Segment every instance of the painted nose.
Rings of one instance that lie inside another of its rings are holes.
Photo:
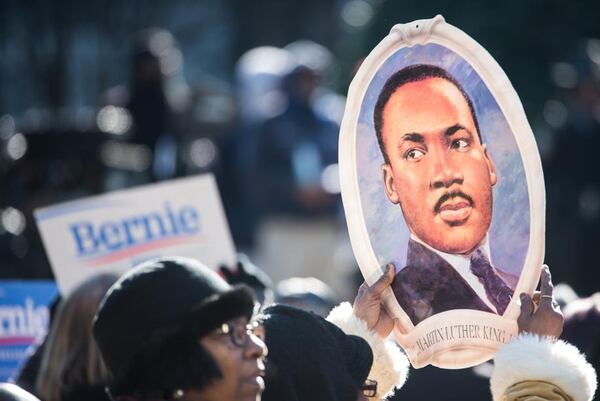
[[[455,184],[462,184],[464,180],[464,177],[458,165],[452,161],[452,158],[447,155],[443,150],[437,154],[435,165],[434,163],[432,174],[432,178],[429,186],[434,189],[448,188]]]

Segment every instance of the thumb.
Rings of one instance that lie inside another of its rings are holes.
[[[372,295],[379,296],[384,290],[390,286],[394,278],[395,272],[394,265],[390,262],[386,267],[384,274],[369,288],[369,293]]]

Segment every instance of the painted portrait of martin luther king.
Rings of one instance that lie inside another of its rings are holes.
[[[360,109],[356,131],[355,159],[362,212],[370,243],[380,266],[393,262],[397,271],[392,286],[396,300],[414,325],[438,313],[459,309],[475,310],[503,315],[512,298],[524,265],[529,245],[530,213],[526,174],[515,136],[492,94],[472,66],[452,50],[437,44],[425,44],[399,49],[381,65],[367,87]]]
[[[488,234],[492,219],[493,199],[492,188],[498,181],[495,165],[483,142],[472,102],[456,79],[441,67],[425,64],[407,66],[393,74],[386,82],[378,98],[374,112],[374,125],[384,162],[381,168],[385,193],[391,203],[400,206],[410,233],[408,244],[406,265],[396,274],[392,287],[398,301],[411,320],[416,323],[436,313],[452,309],[474,309],[503,314],[511,299],[518,277],[502,270],[491,263]]]

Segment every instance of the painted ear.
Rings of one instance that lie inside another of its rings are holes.
[[[484,144],[483,146],[485,159],[488,166],[488,168],[490,176],[491,185],[494,186],[497,182],[498,178],[496,174],[496,171],[495,166],[487,150],[487,146]]]
[[[383,164],[381,168],[382,169],[383,177],[384,188],[387,196],[390,201],[394,204],[399,204],[399,196],[396,190],[395,186],[393,173],[392,168],[389,164]]]

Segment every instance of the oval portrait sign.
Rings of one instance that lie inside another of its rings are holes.
[[[486,50],[466,34],[439,17],[396,25],[368,56],[351,84],[340,136],[340,173],[344,207],[353,249],[365,280],[370,285],[381,276],[387,264],[393,263],[396,271],[392,287],[385,297],[386,308],[397,320],[394,334],[416,368],[429,364],[446,368],[461,368],[475,365],[492,357],[497,347],[516,334],[519,310],[518,293],[532,293],[537,283],[544,254],[545,195],[541,163],[534,137],[517,94],[503,71]]]

